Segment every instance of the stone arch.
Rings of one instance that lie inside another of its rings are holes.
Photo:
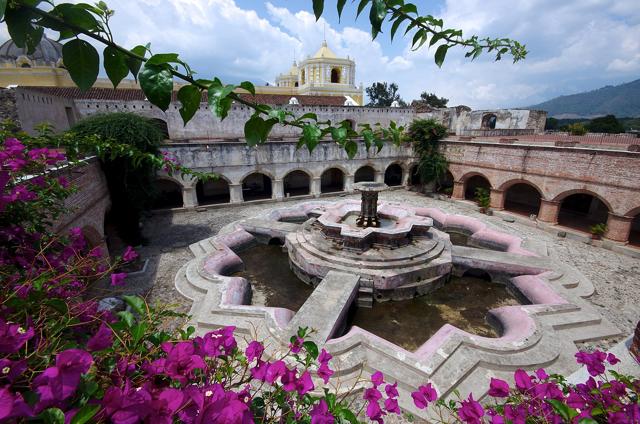
[[[220,174],[216,180],[198,181],[195,186],[197,199],[199,205],[218,204],[230,203],[230,193],[229,180]]]
[[[158,176],[154,182],[155,197],[153,201],[152,209],[163,209],[183,207],[183,185],[177,180],[168,176]]]
[[[245,201],[266,199],[271,199],[273,194],[272,184],[273,180],[267,173],[260,171],[254,171],[245,176],[241,181],[242,183],[242,188],[243,198]]]
[[[533,215],[538,215],[540,208],[541,201],[543,198],[542,192],[537,185],[526,180],[517,179],[509,181],[503,184],[501,188],[504,192],[504,209],[511,212],[528,216]]]
[[[492,113],[488,113],[483,115],[481,125],[481,129],[485,129],[486,130],[491,129],[495,129],[497,121],[497,117],[496,114]]]
[[[344,183],[346,172],[342,168],[337,166],[334,166],[323,171],[321,175],[321,193],[325,193],[338,192],[344,191]]]
[[[453,191],[454,182],[455,180],[453,175],[448,169],[444,175],[440,177],[436,184],[436,192],[447,195],[451,195]]]
[[[480,173],[476,172],[471,172],[464,175],[461,179],[464,185],[464,189],[465,199],[470,200],[475,200],[476,196],[476,189],[479,188],[491,189],[492,187],[490,180],[484,175]]]
[[[355,171],[354,176],[354,183],[365,181],[375,181],[375,168],[371,165],[367,164],[362,166]]]
[[[603,223],[607,222],[609,213],[612,209],[608,202],[595,193],[587,190],[569,190],[558,195],[555,200],[560,202],[558,217],[558,223],[564,226],[582,231],[589,232],[592,225]]]
[[[357,124],[355,120],[353,119],[346,119],[343,121],[346,121],[349,125],[352,130],[356,130],[357,128]]]
[[[296,169],[288,172],[283,179],[283,188],[285,197],[290,197],[306,195],[310,194],[310,187],[311,175],[307,171],[300,169]]]
[[[384,180],[385,184],[389,186],[398,186],[402,185],[402,180],[404,172],[400,163],[395,162],[390,164],[389,164],[385,171]]]
[[[557,195],[552,199],[553,201],[560,202],[564,200],[565,198],[575,194],[587,194],[592,196],[604,203],[607,208],[611,211],[614,211],[609,201],[605,199],[602,195],[593,191],[586,189],[573,189],[564,191]]]
[[[341,81],[341,71],[339,67],[334,67],[331,69],[331,73],[330,78],[331,83],[340,83]]]

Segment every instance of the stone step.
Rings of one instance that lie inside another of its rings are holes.
[[[356,303],[358,307],[365,308],[373,308],[373,304],[374,302],[372,297],[368,298],[358,297],[357,301]]]
[[[367,293],[372,295],[374,291],[374,288],[372,287],[366,287],[360,286],[358,291],[361,295]]]

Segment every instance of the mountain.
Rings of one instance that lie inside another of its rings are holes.
[[[535,105],[527,107],[529,109],[537,109],[547,111],[549,116],[561,119],[574,118],[589,118],[611,114],[620,117],[640,117],[640,79],[634,81],[615,86],[606,86],[602,88],[587,92],[557,97],[548,101]]]

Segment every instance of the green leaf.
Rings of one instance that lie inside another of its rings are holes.
[[[67,23],[87,30],[92,32],[101,30],[103,29],[102,25],[98,22],[94,16],[83,7],[66,3],[62,3],[54,8],[52,14],[57,15]]]
[[[128,311],[121,311],[116,314],[122,319],[122,321],[126,323],[128,327],[132,327],[134,322],[134,318],[132,313]]]
[[[145,323],[138,323],[138,324],[132,327],[131,328],[131,334],[133,338],[135,343],[138,343],[140,340],[144,335],[147,329],[147,324]]]
[[[318,119],[316,114],[314,113],[306,113],[304,114],[298,118],[297,117],[297,121],[301,121],[307,119],[311,119],[317,121]]]
[[[273,109],[269,111],[268,115],[270,118],[274,118],[278,120],[279,123],[283,123],[286,118],[287,113],[283,110],[275,109]]]
[[[247,91],[253,95],[255,96],[255,89],[254,84],[248,81],[244,81],[240,83],[239,87]]]
[[[179,111],[185,126],[190,121],[197,111],[202,99],[202,95],[199,87],[192,85],[187,85],[182,87],[181,87],[177,94],[178,99],[182,105]]]
[[[0,0],[0,19],[1,21],[4,17],[4,15],[6,8],[7,4],[7,0]]]
[[[334,141],[341,144],[344,142],[347,136],[347,129],[343,127],[334,128],[336,127],[332,128],[331,129],[331,134]]]
[[[579,424],[599,424],[597,423],[599,422],[592,418],[583,418],[578,421]]]
[[[435,56],[435,62],[438,67],[441,67],[445,59],[446,54],[449,46],[445,44],[441,45],[440,45],[436,51]]]
[[[432,46],[440,40],[444,38],[445,35],[444,34],[440,32],[433,35],[429,44],[430,48]]]
[[[135,80],[137,81],[139,71],[141,67],[143,62],[141,60],[137,59],[127,56],[127,65]],[[139,45],[130,50],[130,51],[135,54],[142,57],[146,55],[147,50],[145,46]]]
[[[42,37],[44,30],[42,27],[34,28],[31,23],[31,19],[34,17],[28,9],[22,7],[13,9],[11,8],[5,10],[5,19],[10,37],[18,47],[27,49],[27,54],[32,54],[39,43]]]
[[[169,65],[152,65],[146,64],[139,75],[140,85],[148,100],[165,112],[167,110],[171,102],[173,87],[173,80],[171,71]]]
[[[303,345],[307,353],[315,360],[318,356],[319,352],[318,347],[313,341],[304,341]]]
[[[274,124],[278,122],[276,118],[272,118],[265,120],[259,116],[254,114],[245,124],[244,129],[246,141],[248,145],[253,147],[254,145],[265,143]]]
[[[122,298],[134,311],[140,315],[146,314],[146,305],[144,301],[141,297],[137,296],[127,295],[123,295]]]
[[[44,303],[48,306],[54,309],[60,313],[63,314],[67,314],[68,312],[68,306],[66,302],[60,299],[52,298],[54,299],[49,299]]]
[[[346,3],[346,0],[338,0],[337,3],[337,10],[339,18],[339,22],[340,21],[343,10]]]
[[[208,102],[212,110],[221,120],[225,119],[232,104],[232,99],[228,97],[236,87],[235,85],[229,85],[223,86],[219,79],[216,78],[208,90]]]
[[[99,70],[99,54],[93,46],[84,40],[79,39],[75,39],[64,44],[62,51],[64,64],[74,82],[81,91],[85,91],[92,87],[97,78]]]
[[[302,138],[309,151],[312,152],[318,144],[321,136],[322,132],[316,125],[304,125],[303,130],[303,134]]]
[[[90,421],[96,414],[100,409],[100,404],[86,404],[76,413],[71,421],[71,424],[84,424]]]
[[[167,63],[179,63],[178,54],[172,53],[165,53],[161,54],[156,54],[150,57],[146,62],[146,64],[160,65]]]
[[[345,143],[344,147],[349,159],[353,159],[357,153],[358,147],[357,143],[353,140],[349,140]]]
[[[560,415],[566,422],[571,422],[572,418],[578,415],[578,412],[568,406],[562,402],[558,400],[554,399],[545,399],[553,407],[554,411]]]
[[[371,0],[361,0],[358,6],[357,11],[356,19],[357,19],[366,6]]]
[[[58,408],[49,408],[42,412],[38,417],[43,420],[45,424],[64,424],[65,420],[63,411]]]
[[[324,5],[324,0],[313,0],[313,8],[315,16],[317,21],[322,14],[323,13]]]
[[[393,41],[395,34],[397,31],[401,23],[406,19],[404,16],[399,16],[401,17],[396,18],[393,24],[392,25],[390,33],[391,41]]]
[[[370,21],[372,28],[372,38],[375,39],[380,32],[382,28],[382,24],[386,16],[386,5],[384,0],[373,0],[369,15]]]
[[[122,80],[126,77],[129,72],[126,56],[116,48],[108,45],[103,52],[104,67],[108,77],[115,88],[117,87]]]

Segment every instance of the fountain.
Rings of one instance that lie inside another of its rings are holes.
[[[379,227],[380,223],[378,218],[377,209],[378,193],[387,189],[387,185],[383,183],[371,182],[360,182],[353,186],[354,190],[361,192],[361,211],[356,221],[357,226],[366,228],[369,227]]]

